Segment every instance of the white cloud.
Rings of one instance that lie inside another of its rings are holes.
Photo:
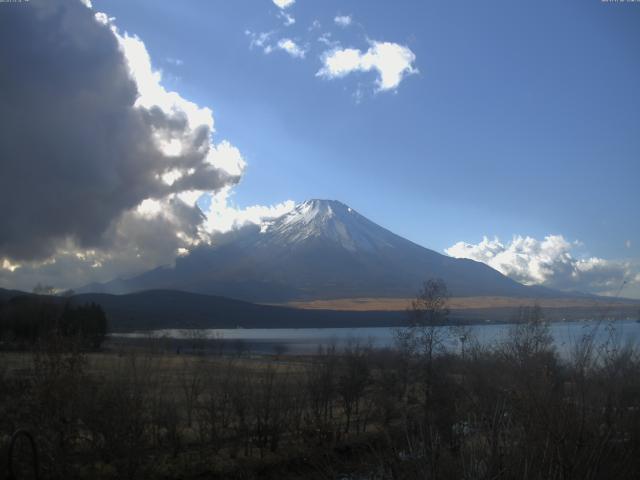
[[[210,206],[205,212],[206,219],[205,224],[205,228],[210,234],[219,233],[225,233],[236,228],[249,224],[259,225],[268,220],[278,217],[287,213],[295,207],[295,202],[289,200],[270,206],[255,205],[244,208],[239,208],[231,204],[230,199],[232,192],[231,188],[225,188],[219,192],[210,196]]]
[[[227,141],[224,140],[212,148],[209,154],[208,159],[214,167],[224,169],[229,175],[238,176],[243,174],[246,167],[246,163],[243,158],[238,148],[234,146]]]
[[[276,49],[281,50],[296,58],[304,58],[306,54],[306,49],[297,44],[294,40],[285,37],[279,40],[274,44],[271,40],[275,32],[271,31],[270,32],[256,33],[246,29],[245,33],[250,39],[250,48],[261,48],[265,54],[270,54]]]
[[[137,86],[138,97],[134,106],[148,109],[159,108],[166,114],[185,118],[192,131],[202,126],[209,128],[212,133],[214,129],[214,123],[211,109],[207,107],[201,107],[194,103],[185,99],[178,92],[167,91],[161,83],[162,79],[161,71],[153,69],[150,57],[145,45],[139,37],[130,35],[126,33],[120,34],[116,27],[112,24],[112,29],[121,47],[129,67],[130,73]]]
[[[321,34],[318,38],[318,42],[321,43],[325,44],[327,46],[332,49],[336,49],[340,46],[340,42],[332,39],[332,35],[331,32],[326,32]]]
[[[4,269],[10,272],[14,272],[16,269],[20,267],[20,264],[16,263],[15,264],[11,263],[12,262],[5,258],[0,265],[0,270]]]
[[[368,40],[369,47],[366,51],[353,48],[342,48],[341,44],[333,38],[331,32],[318,32],[317,42],[326,46],[321,58],[323,66],[316,72],[316,76],[331,79],[344,77],[351,73],[358,72],[376,72],[375,92],[388,91],[395,91],[405,77],[420,72],[415,65],[416,57],[413,51],[407,46],[392,42],[385,42]],[[273,37],[275,31],[256,33],[246,29],[245,34],[250,37],[250,48],[261,48],[267,55],[277,49],[285,51],[294,58],[305,58],[308,51],[312,47],[308,43],[302,46],[291,38],[284,37],[277,41]],[[293,4],[295,0],[272,0],[281,9],[277,17],[283,20],[286,27],[295,23],[295,19],[284,10]],[[353,16],[338,14],[333,19],[333,23],[338,26],[344,28],[354,24]],[[318,19],[313,19],[308,28],[308,32],[312,32],[323,27]],[[361,101],[364,95],[365,89],[360,85],[354,96],[357,102]]]
[[[515,280],[528,285],[536,284],[566,290],[575,290],[603,294],[626,294],[619,289],[638,281],[637,273],[638,267],[628,262],[615,261],[594,257],[579,258],[573,251],[582,244],[578,242],[569,242],[561,235],[548,235],[542,240],[517,235],[508,243],[503,243],[497,238],[491,239],[484,237],[482,241],[476,244],[458,242],[444,251],[452,257],[472,259],[486,264]]]
[[[418,69],[413,65],[416,58],[414,53],[407,47],[396,43],[372,41],[369,49],[364,53],[360,50],[352,48],[341,49],[337,48],[326,52],[323,56],[323,67],[317,72],[317,76],[331,79],[343,77],[354,72],[366,72],[374,70],[378,73],[377,86],[377,91],[393,90],[397,88],[405,76],[418,73]]]
[[[294,25],[296,21],[294,17],[284,11],[281,11],[278,16],[282,19],[285,26],[289,26]]]
[[[115,20],[115,17],[110,17],[106,14],[103,12],[96,12],[95,15],[95,19],[100,23],[104,25],[107,25]],[[90,9],[91,8],[91,4],[85,4],[86,7],[87,5]]]
[[[347,27],[351,25],[352,21],[352,17],[349,15],[339,15],[334,18],[334,23],[342,27]]]
[[[185,62],[181,59],[172,57],[166,57],[165,60],[168,63],[175,66],[182,66],[184,63]]]
[[[295,3],[295,0],[273,0],[274,4],[281,9],[285,9],[291,6]]]
[[[262,49],[265,54],[269,54],[273,51],[274,47],[270,41],[271,38],[275,32],[271,31],[267,32],[256,33],[246,29],[245,33],[250,39],[250,49],[257,48]]]
[[[283,38],[278,41],[277,46],[280,49],[286,52],[290,55],[295,58],[304,58],[306,53],[305,49],[301,47],[292,40],[288,38]]]

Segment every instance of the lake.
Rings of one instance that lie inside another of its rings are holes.
[[[169,329],[140,332],[110,334],[112,342],[132,341],[137,342],[146,339],[153,339],[165,341],[174,348],[189,349],[196,342],[206,341],[207,348],[219,348],[226,352],[241,351],[259,354],[287,353],[292,354],[311,354],[316,352],[320,346],[335,345],[338,349],[342,349],[351,343],[357,342],[362,345],[370,345],[377,348],[393,347],[395,328],[376,327],[370,328],[359,328],[243,329],[209,329],[197,330]],[[580,339],[593,332],[598,345],[611,338],[616,345],[624,345],[630,342],[635,343],[640,337],[640,323],[634,320],[618,320],[616,321],[576,321],[552,323],[548,327],[558,350],[561,354],[567,354]],[[506,339],[513,324],[483,324],[470,326],[472,334],[481,345],[495,344]],[[446,337],[449,348],[458,348],[455,338],[451,333],[449,327],[438,327]]]

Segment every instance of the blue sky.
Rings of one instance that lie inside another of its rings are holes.
[[[187,2],[95,0],[94,7],[116,17],[119,28],[142,37],[156,66],[163,70],[167,87],[178,89],[184,97],[213,108],[218,138],[227,138],[240,149],[249,167],[233,198],[238,205],[271,204],[290,198],[297,201],[315,197],[340,199],[382,225],[417,242],[440,251],[460,240],[476,242],[486,235],[507,239],[516,234],[540,237],[554,232],[582,242],[587,254],[613,258],[640,257],[640,223],[637,212],[640,196],[640,4],[605,4],[598,1],[379,2],[299,0],[286,10],[297,22],[284,27],[279,8],[270,1],[191,1]],[[374,93],[376,73],[368,71],[330,80],[315,77],[327,47],[316,40],[327,31],[342,45],[367,50],[367,39],[404,44],[414,52],[419,73],[405,77],[395,91]],[[309,49],[304,59],[293,58],[282,50],[266,54],[259,48],[251,49],[247,29],[255,33],[274,31],[273,38],[292,38]],[[350,15],[354,22],[346,29],[333,23],[336,15]],[[322,27],[308,31],[315,19]]]

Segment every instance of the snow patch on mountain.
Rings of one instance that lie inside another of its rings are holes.
[[[293,210],[279,218],[262,225],[261,232],[265,236],[264,240],[270,243],[275,243],[293,245],[300,244],[311,239],[316,239],[329,243],[337,244],[350,251],[364,250],[369,251],[392,246],[395,235],[370,221],[349,207],[338,201],[313,199],[306,201],[296,206]]]

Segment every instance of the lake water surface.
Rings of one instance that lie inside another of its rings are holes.
[[[308,354],[316,352],[320,346],[335,345],[339,350],[353,342],[378,348],[393,347],[396,328],[368,328],[312,328],[290,329],[215,329],[192,330],[170,329],[131,333],[111,334],[112,339],[132,340],[150,338],[179,342],[188,347],[189,341],[208,339],[210,344],[218,343],[224,346],[224,350],[240,349],[259,354],[283,353],[298,354]],[[559,353],[567,354],[585,335],[593,333],[597,344],[602,344],[607,341],[613,341],[615,345],[622,346],[640,340],[640,323],[634,320],[620,320],[616,321],[579,321],[551,323],[549,329]],[[513,324],[484,324],[470,326],[473,337],[482,345],[490,345],[505,341]],[[456,348],[457,342],[448,327],[439,327],[451,348]]]

